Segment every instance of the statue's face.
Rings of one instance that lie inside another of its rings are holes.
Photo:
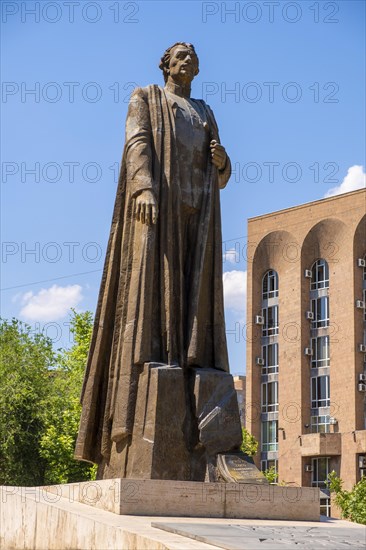
[[[183,46],[176,46],[171,53],[169,65],[169,74],[172,79],[178,83],[185,84],[191,82],[198,71],[198,60],[196,55],[189,49]]]

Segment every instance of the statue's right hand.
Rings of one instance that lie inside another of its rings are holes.
[[[137,196],[135,200],[135,216],[137,220],[148,225],[155,224],[157,220],[158,212],[157,202],[155,197],[153,193],[150,189],[146,189]]]

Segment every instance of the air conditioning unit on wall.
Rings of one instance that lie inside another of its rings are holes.
[[[366,260],[361,258],[360,257],[357,261],[357,266],[362,268],[366,267]]]
[[[359,344],[358,348],[361,353],[366,353],[366,345],[364,344]]]
[[[305,347],[304,354],[307,356],[312,356],[313,354],[313,349],[309,347],[307,347],[306,349]]]
[[[264,317],[260,315],[256,315],[255,318],[255,324],[260,325],[264,325]]]
[[[366,384],[364,383],[358,383],[358,391],[362,392],[366,392]]]
[[[265,362],[263,358],[261,357],[256,357],[256,361],[255,359],[256,365],[260,366],[264,366]]]
[[[308,464],[306,464],[305,467],[305,472],[313,472],[313,468],[312,465]]]
[[[365,302],[361,300],[357,300],[356,303],[356,308],[361,309],[365,309]]]
[[[314,318],[314,313],[311,311],[307,311],[305,314],[305,318],[308,320],[313,320]]]
[[[305,278],[312,278],[312,271],[307,269],[305,269],[304,274]]]

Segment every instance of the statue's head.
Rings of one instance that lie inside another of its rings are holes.
[[[183,82],[192,81],[195,76],[199,73],[199,61],[193,44],[182,42],[177,42],[166,50],[160,62],[159,67],[163,72],[165,82],[167,82],[169,75],[175,80],[179,80]]]

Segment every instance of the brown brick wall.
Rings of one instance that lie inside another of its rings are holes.
[[[279,432],[279,477],[287,482],[309,485],[311,476],[305,472],[298,436],[311,432],[304,424],[310,424],[310,359],[304,355],[304,348],[310,346],[310,323],[305,318],[305,312],[310,309],[310,281],[304,277],[304,270],[309,269],[318,258],[324,258],[329,263],[330,345],[330,379],[331,415],[337,418],[338,424],[331,429],[342,433],[341,456],[335,462],[345,483],[345,488],[350,488],[358,479],[357,455],[364,445],[354,441],[353,431],[358,429],[358,440],[366,438],[364,405],[365,395],[357,390],[358,375],[363,371],[363,355],[357,350],[358,344],[363,342],[363,312],[355,307],[355,299],[362,299],[362,269],[357,267],[356,260],[366,254],[366,190],[360,190],[250,219],[248,223],[248,230],[247,347],[247,428],[260,441],[260,398],[261,368],[255,365],[255,358],[261,354],[261,327],[254,324],[254,316],[261,313],[261,287],[263,274],[269,269],[275,269],[279,277],[279,318],[280,322],[279,345],[279,427],[284,429]],[[258,453],[257,464],[261,461]]]

